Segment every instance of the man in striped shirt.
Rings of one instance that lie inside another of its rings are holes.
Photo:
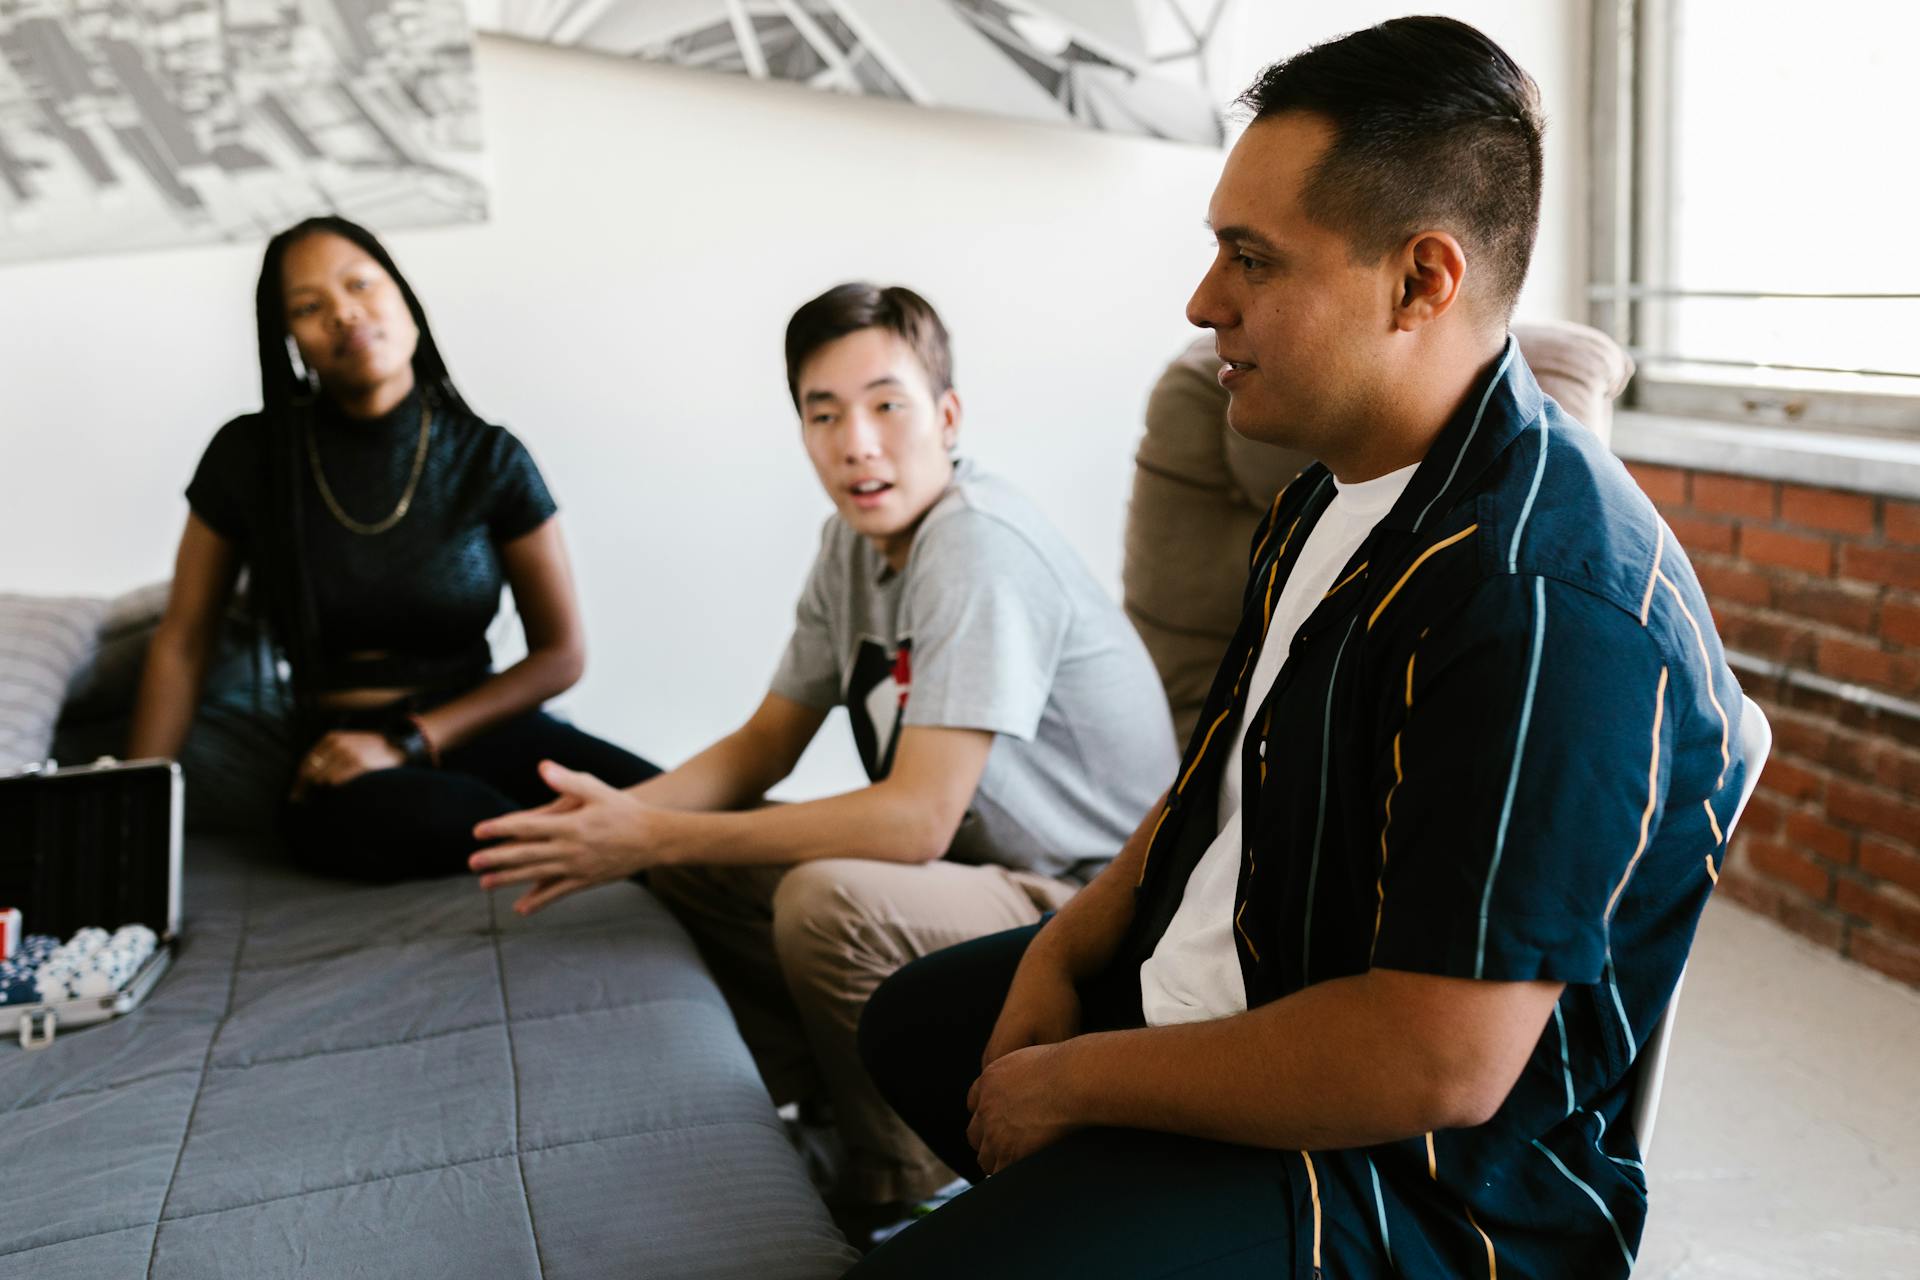
[[[1215,330],[1234,430],[1320,459],[1279,494],[1252,547],[1243,618],[1169,792],[1109,869],[1047,924],[970,943],[910,965],[874,995],[861,1030],[866,1059],[887,1098],[952,1166],[984,1182],[870,1256],[857,1275],[1626,1277],[1647,1212],[1644,1173],[1625,1121],[1636,1056],[1667,1003],[1721,860],[1746,769],[1737,744],[1741,701],[1690,565],[1649,503],[1598,441],[1544,397],[1506,329],[1531,255],[1541,193],[1541,121],[1534,82],[1482,33],[1449,19],[1409,17],[1320,46],[1267,70],[1243,99],[1255,118],[1230,155],[1209,212],[1219,252],[1188,307],[1193,323]]]

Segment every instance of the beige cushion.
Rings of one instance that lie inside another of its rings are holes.
[[[1126,531],[1123,574],[1125,607],[1154,660],[1183,739],[1190,731],[1226,643],[1237,624],[1251,536],[1274,493],[1308,461],[1305,456],[1244,440],[1224,427],[1228,393],[1216,381],[1219,365],[1210,334],[1203,334],[1166,369],[1148,398],[1145,433],[1140,442]]]
[[[1226,427],[1227,392],[1217,382],[1218,361],[1210,332],[1197,338],[1165,370],[1149,397],[1126,528],[1123,579],[1125,606],[1156,664],[1182,738],[1190,734],[1224,648],[1238,622],[1251,534],[1278,490],[1310,462],[1308,455],[1245,439]],[[1587,326],[1563,321],[1517,325],[1513,333],[1543,389],[1572,416],[1608,439],[1614,401],[1633,371],[1632,361],[1611,338]]]
[[[1624,389],[1635,368],[1630,356],[1611,338],[1591,326],[1563,321],[1544,321],[1515,326],[1513,332],[1542,389],[1572,417],[1594,431],[1605,444],[1610,442],[1614,401]]]

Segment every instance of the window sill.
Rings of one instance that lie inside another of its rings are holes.
[[[1623,410],[1614,416],[1612,451],[1625,460],[1794,482],[1801,484],[1911,499],[1920,498],[1920,440],[1729,423]]]

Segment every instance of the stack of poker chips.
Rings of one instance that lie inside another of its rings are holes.
[[[36,977],[38,968],[60,947],[60,940],[53,935],[30,935],[23,937],[15,954],[0,963],[0,1005],[37,1003],[39,999]]]
[[[35,978],[39,999],[47,1002],[112,995],[124,986],[152,954],[158,942],[153,930],[133,923],[110,935],[102,928],[84,928],[40,962]]]

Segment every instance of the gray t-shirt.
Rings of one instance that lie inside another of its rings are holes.
[[[917,531],[904,572],[894,573],[871,544],[835,515],[823,529],[821,549],[797,608],[796,628],[772,682],[772,691],[812,707],[847,706],[860,755],[871,780],[886,777],[902,726],[984,729],[997,735],[970,809],[947,855],[958,862],[987,862],[1084,881],[1115,853],[1171,778],[1178,763],[1168,706],[1151,660],[1128,620],[1039,511],[1011,486],[961,461],[951,484]]]

